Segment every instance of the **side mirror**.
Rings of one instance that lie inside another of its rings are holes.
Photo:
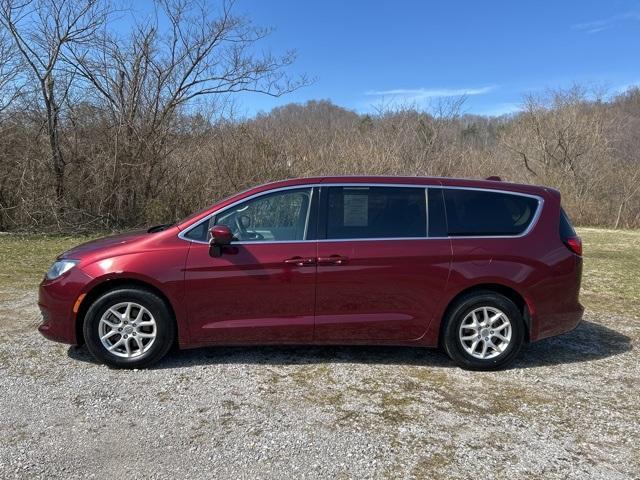
[[[215,225],[209,230],[210,238],[209,242],[210,248],[209,252],[211,257],[220,257],[222,254],[222,247],[230,244],[234,238],[233,234],[228,226],[224,225]]]

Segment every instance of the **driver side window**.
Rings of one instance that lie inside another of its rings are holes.
[[[246,242],[255,241],[299,241],[305,239],[311,202],[311,188],[306,188],[270,193],[241,203],[215,216],[213,224],[226,225],[231,229],[234,236],[240,241]]]

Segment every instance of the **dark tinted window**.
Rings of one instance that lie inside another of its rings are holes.
[[[560,220],[560,235],[561,239],[565,239],[572,238],[577,236],[575,231],[568,216],[565,211],[561,207]]]
[[[330,187],[328,194],[328,208],[327,239],[386,238],[426,237],[426,201],[424,188],[396,187],[379,187],[358,186],[354,187]]]
[[[481,236],[504,235],[518,235],[525,231],[533,219],[538,203],[537,199],[514,194],[478,190],[450,189],[444,188],[444,192],[448,231],[449,236]]]
[[[208,241],[208,232],[209,222],[205,220],[198,225],[187,232],[184,237],[191,240],[202,241]]]

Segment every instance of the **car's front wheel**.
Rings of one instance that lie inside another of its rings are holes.
[[[114,368],[143,368],[156,362],[164,356],[173,344],[175,336],[175,328],[172,316],[164,301],[151,291],[137,288],[121,288],[106,293],[95,301],[87,311],[84,324],[84,336],[88,350],[100,361]]]
[[[521,313],[512,300],[500,294],[490,291],[480,291],[462,297],[450,310],[445,321],[443,339],[443,345],[448,355],[462,368],[473,370],[494,370],[506,367],[515,359],[524,341],[524,324]]]

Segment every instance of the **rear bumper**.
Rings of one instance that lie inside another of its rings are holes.
[[[552,254],[555,255],[564,255],[563,259],[557,263],[553,267],[529,293],[528,302],[533,321],[530,332],[530,340],[535,341],[569,332],[577,327],[583,317],[584,309],[579,300],[582,271],[582,258],[569,252],[564,245]]]
[[[73,306],[85,287],[92,279],[77,267],[61,277],[52,281],[44,279],[40,285],[39,290],[38,305],[42,315],[42,323],[38,326],[38,330],[46,339],[68,344],[77,344],[78,340],[76,332],[76,316],[73,310]]]
[[[540,327],[536,333],[532,332],[531,340],[535,341],[563,334],[572,331],[578,326],[582,319],[584,311],[584,308],[579,302],[574,310],[558,313],[546,314],[540,323]]]

